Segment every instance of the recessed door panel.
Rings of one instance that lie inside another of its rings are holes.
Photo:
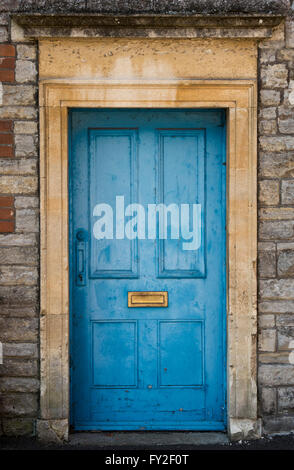
[[[159,324],[159,378],[160,386],[174,387],[201,386],[204,384],[203,371],[203,364],[204,360],[202,342],[203,329],[202,322],[198,321],[193,322],[189,321],[161,321]]]
[[[158,202],[165,204],[167,213],[164,218],[163,229],[167,231],[167,237],[159,241],[159,277],[176,278],[205,277],[205,235],[204,231],[205,205],[205,129],[162,129],[158,131],[158,190]],[[176,220],[180,220],[180,225],[175,224]]]
[[[125,321],[123,322],[105,322],[93,322],[92,329],[92,340],[93,350],[92,358],[93,386],[106,387],[133,387],[137,385],[137,341],[136,322]]]
[[[90,208],[89,219],[91,236],[90,241],[90,278],[113,278],[136,277],[138,261],[137,256],[137,242],[125,238],[117,240],[115,232],[116,228],[113,223],[113,211],[116,205],[116,194],[123,198],[126,205],[137,201],[137,134],[136,129],[107,129],[89,129],[89,190]],[[109,238],[100,238],[104,233]]]

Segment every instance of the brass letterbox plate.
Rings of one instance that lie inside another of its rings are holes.
[[[168,291],[138,291],[136,292],[128,292],[128,307],[168,307]]]

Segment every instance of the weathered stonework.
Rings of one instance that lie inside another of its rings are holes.
[[[260,143],[259,160],[259,177],[263,195],[259,196],[259,232],[260,248],[271,239],[271,244],[266,252],[266,259],[261,253],[259,303],[259,363],[260,411],[264,421],[264,433],[291,432],[294,428],[292,396],[294,376],[294,365],[291,361],[290,353],[294,349],[293,334],[294,307],[293,302],[294,252],[293,235],[294,237],[293,212],[294,199],[293,194],[293,178],[294,174],[293,143],[294,127],[293,123],[294,101],[292,97],[294,45],[293,39],[294,21],[290,17],[286,22],[285,30],[281,25],[272,39],[260,44],[260,57],[264,57],[261,71],[260,102],[260,111],[263,121],[268,121],[268,125],[263,124],[259,126]],[[269,314],[272,320],[265,324],[263,312]],[[272,54],[265,55],[264,51],[270,50]],[[269,138],[269,129],[274,131]],[[273,119],[277,127],[273,127]]]
[[[52,2],[27,0],[2,0],[0,7],[0,208],[2,215],[0,220],[0,339],[4,344],[4,364],[0,366],[1,417],[0,432],[6,435],[33,435],[37,426],[40,438],[58,443],[67,437],[67,421],[40,419],[39,396],[39,206],[38,67],[38,42],[26,36],[14,20],[9,27],[11,13],[60,13],[139,14],[218,14],[222,15],[251,13],[287,15],[286,22],[275,28],[272,38],[264,38],[269,33],[266,28],[259,33],[264,37],[259,42],[259,79],[258,126],[259,142],[258,165],[258,202],[259,206],[258,257],[259,292],[258,315],[258,363],[259,385],[258,393],[259,415],[263,422],[263,433],[289,432],[294,430],[294,364],[289,362],[294,346],[294,19],[289,0],[235,1],[174,1],[139,2],[131,0],[119,2],[103,1],[56,0]],[[236,438],[260,436],[260,421],[238,420],[231,423],[231,434]],[[211,60],[210,77],[201,75],[203,68],[199,67],[200,78],[224,78],[217,76],[219,55]],[[187,63],[177,64],[185,79],[189,77],[191,63],[197,63],[192,55]],[[100,74],[100,64],[98,60],[94,71],[84,66],[81,70],[81,76],[88,77],[90,73]],[[233,79],[239,67],[232,60],[229,70]],[[210,60],[205,51],[197,59],[200,65]],[[111,77],[111,55],[104,59]],[[243,50],[238,39],[234,47],[241,55]],[[249,78],[253,76],[250,61],[246,65]],[[159,78],[165,78],[164,68],[158,68]],[[46,68],[48,75],[55,65],[48,62]],[[87,65],[89,51],[85,49],[83,57]],[[216,37],[222,38],[222,29],[215,30]],[[107,51],[108,38],[100,40]],[[70,77],[71,69],[64,70],[65,77]],[[140,59],[138,59],[138,78],[140,78]],[[242,34],[241,28],[236,34]],[[126,72],[121,68],[122,75]]]
[[[0,11],[0,24],[5,23],[0,28],[0,81],[2,85],[3,96],[0,108],[0,150],[4,141],[3,136],[13,135],[11,143],[6,136],[7,149],[11,148],[11,152],[0,152],[0,194],[13,198],[14,218],[12,231],[0,221],[0,304],[0,340],[3,344],[4,363],[0,367],[0,392],[1,396],[0,415],[2,433],[7,436],[20,435],[34,435],[39,406],[39,332],[38,307],[39,262],[38,221],[39,216],[38,187],[38,112],[36,64],[37,54],[36,44],[26,43],[15,45],[10,43],[9,13],[2,13],[6,8],[10,11],[8,2],[1,2]]]

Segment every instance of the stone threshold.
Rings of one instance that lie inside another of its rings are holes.
[[[212,445],[224,445],[230,442],[226,433],[220,432],[202,432],[180,431],[147,431],[141,432],[125,431],[101,432],[76,432],[69,434],[68,447],[78,447],[113,448],[117,449],[122,448],[141,448],[145,449],[164,448],[182,448]]]

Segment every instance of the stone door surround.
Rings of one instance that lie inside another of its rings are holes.
[[[135,81],[124,83],[118,81],[80,80],[43,80],[40,84],[41,166],[41,380],[41,419],[38,424],[39,429],[46,427],[54,430],[59,436],[66,437],[68,430],[69,402],[69,296],[68,249],[68,109],[72,107],[89,108],[93,107],[192,108],[223,108],[227,109],[228,134],[227,154],[228,170],[227,242],[228,256],[227,315],[228,345],[227,350],[228,392],[228,429],[231,434],[258,434],[256,376],[256,177],[256,81],[244,80],[197,80]]]

